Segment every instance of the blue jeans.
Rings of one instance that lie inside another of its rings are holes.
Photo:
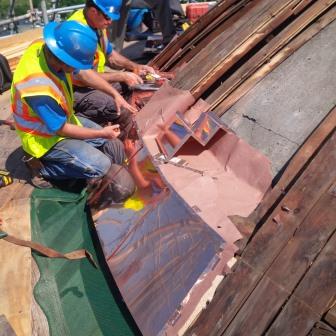
[[[44,177],[57,180],[74,178],[79,179],[96,178],[103,177],[111,167],[111,163],[115,163],[121,165],[125,162],[125,154],[122,142],[118,139],[109,140],[99,138],[95,139],[84,140],[72,139],[65,139],[59,142],[40,159],[43,164],[43,167],[40,172]],[[99,125],[85,118],[79,118],[83,126],[88,128],[101,129]]]

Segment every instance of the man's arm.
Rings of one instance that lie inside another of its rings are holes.
[[[43,122],[46,127],[52,134],[56,134],[60,136],[77,139],[81,139],[81,140],[98,138],[113,139],[120,135],[119,125],[108,126],[100,129],[93,129],[75,125],[68,123],[65,111],[61,107],[54,99],[48,96],[34,96],[25,98],[30,107],[36,112]]]
[[[108,57],[108,60],[112,66],[113,65],[139,74],[145,73],[143,74],[150,73],[155,73],[155,70],[151,67],[146,65],[138,64],[130,60],[119,53],[116,51],[114,49]]]
[[[135,85],[144,83],[140,76],[132,72],[124,71],[114,71],[112,72],[99,73],[99,75],[107,81],[107,82],[112,83],[119,82],[127,84],[129,87],[133,87]]]
[[[74,125],[66,122],[56,133],[60,136],[69,138],[80,139],[80,140],[100,138],[109,139],[113,139],[119,137],[120,133],[119,125],[106,126],[106,127],[99,129],[86,128],[81,126]]]
[[[122,107],[133,113],[137,113],[137,110],[129,104],[127,102],[108,82],[97,73],[93,70],[81,70],[77,75],[82,82],[86,85],[93,88],[101,91],[113,97],[115,101],[117,111],[119,114]]]

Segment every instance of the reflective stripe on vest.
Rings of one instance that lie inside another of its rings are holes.
[[[42,73],[30,76],[29,76],[24,80],[14,84],[15,91],[14,100],[14,117],[17,128],[25,132],[42,136],[49,137],[55,134],[49,131],[41,119],[37,116],[31,116],[29,106],[22,102],[22,97],[34,96],[35,92],[43,92],[55,99],[69,117],[70,113],[68,109],[68,105],[66,99],[66,92],[60,90],[59,86],[48,77],[41,77],[46,75]]]
[[[14,113],[14,120],[17,128],[23,132],[24,132],[37,135],[44,137],[49,137],[53,136],[53,135],[42,122],[30,121],[27,120]]]
[[[69,122],[76,125],[80,125],[80,123],[73,113],[73,96],[71,79],[69,74],[65,74],[66,78],[62,80],[51,72],[46,61],[43,51],[43,42],[38,42],[32,44],[25,52],[20,61],[14,74],[11,92],[11,100],[14,119],[17,131],[21,139],[24,150],[33,156],[38,157],[42,156],[58,142],[65,138],[56,135],[49,130],[43,121],[30,107],[25,98],[37,96],[47,96],[56,101],[63,110]]]
[[[61,86],[56,84],[56,82],[49,77],[53,77],[60,81],[58,78],[51,73],[42,73],[29,76],[22,81],[15,84],[14,86],[17,91],[21,92],[21,96],[32,96],[36,92],[44,91],[49,93],[49,95],[53,97],[66,113],[68,116],[70,113],[68,106],[72,104],[72,100],[73,100],[71,96],[66,94]],[[68,84],[71,85],[71,83]]]

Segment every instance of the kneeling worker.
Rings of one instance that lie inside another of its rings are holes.
[[[100,179],[111,170],[123,170],[114,178],[115,186],[120,191],[117,202],[127,198],[134,190],[133,180],[125,168],[121,168],[125,161],[125,152],[122,142],[117,138],[119,134],[118,125],[102,127],[85,118],[77,118],[73,111],[73,94],[71,78],[71,73],[75,70],[91,69],[97,44],[97,37],[90,28],[74,21],[69,21],[59,24],[53,22],[48,24],[44,30],[44,40],[36,41],[26,50],[19,63],[14,74],[11,92],[11,99],[14,119],[17,132],[21,139],[24,151],[41,162],[39,173],[48,180],[76,179]]]
[[[154,72],[153,68],[146,65],[137,64],[115,51],[107,36],[107,28],[115,21],[119,20],[120,16],[120,8],[122,4],[122,0],[87,0],[84,9],[78,10],[68,18],[68,21],[75,20],[91,28],[97,36],[98,42],[94,63],[94,67],[100,77],[109,83],[123,83],[131,87],[142,82],[142,80],[138,75],[142,73]],[[75,111],[78,115],[84,116],[100,124],[112,121],[118,123],[123,133],[121,139],[127,138],[127,134],[132,126],[132,120],[130,112],[135,113],[131,109],[119,108],[119,102],[113,97],[93,87],[90,82],[90,78],[85,71],[81,71],[78,75],[74,76],[74,91],[75,103],[74,107]],[[119,68],[129,71],[123,71],[105,72],[105,64]]]

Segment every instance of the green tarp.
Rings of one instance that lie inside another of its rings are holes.
[[[108,272],[104,272],[104,265],[99,246],[94,246],[95,238],[95,232],[86,207],[86,195],[84,191],[80,194],[70,193],[55,189],[47,190],[37,190],[33,192],[31,201],[32,233],[32,239],[64,253],[83,248],[87,249],[93,256],[100,266],[99,269],[94,268],[87,259],[72,261],[61,259],[50,259],[33,253],[41,273],[41,277],[34,290],[34,296],[47,317],[51,336],[126,336],[139,334],[135,325],[129,313],[123,304],[117,288],[113,285],[113,281]]]

